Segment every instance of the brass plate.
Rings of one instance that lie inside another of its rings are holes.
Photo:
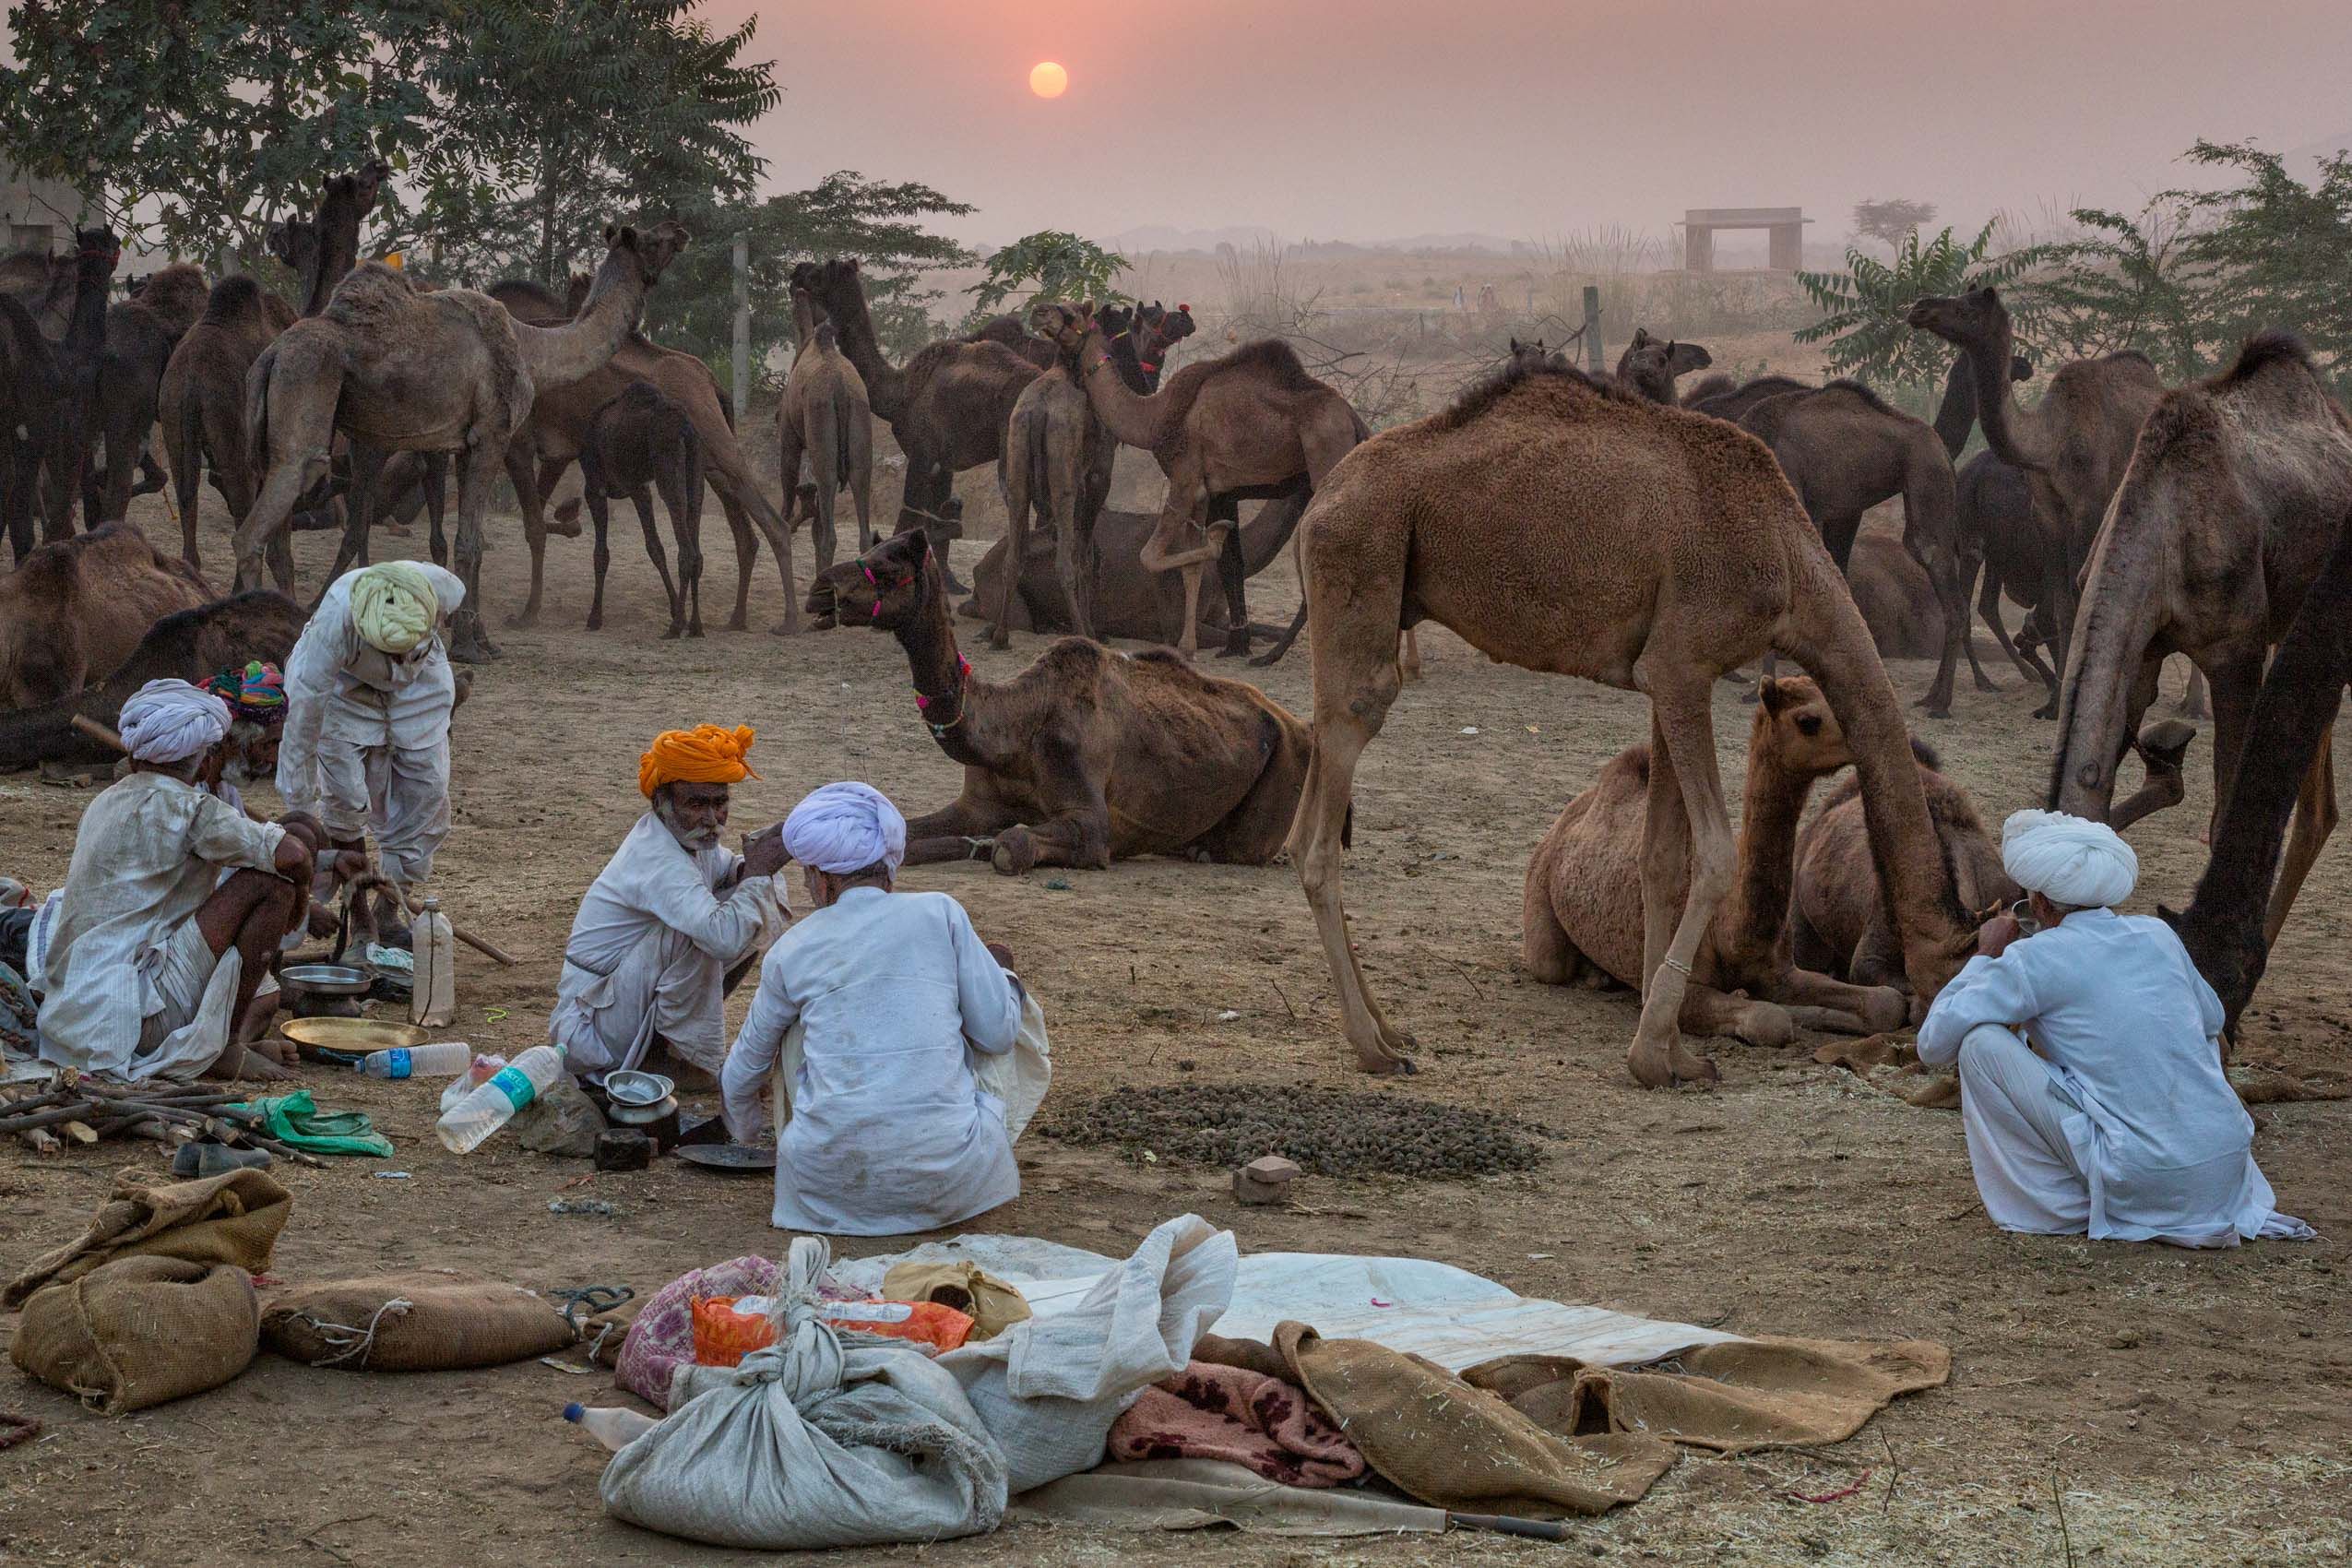
[[[291,1019],[280,1024],[278,1032],[307,1051],[320,1049],[362,1052],[422,1045],[431,1036],[423,1027],[410,1024],[354,1018],[313,1017]]]

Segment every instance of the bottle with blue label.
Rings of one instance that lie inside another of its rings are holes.
[[[370,1052],[357,1064],[358,1070],[374,1078],[399,1079],[413,1076],[445,1077],[464,1073],[471,1059],[470,1046],[461,1041],[445,1041],[408,1048],[396,1048]]]
[[[566,1068],[564,1055],[552,1047],[542,1045],[529,1048],[485,1081],[440,1119],[435,1133],[452,1153],[468,1154],[551,1086]]]

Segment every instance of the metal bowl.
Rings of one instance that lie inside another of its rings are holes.
[[[285,967],[279,973],[280,985],[288,991],[325,996],[364,996],[373,986],[374,977],[371,971],[355,967],[335,964],[303,964]]]
[[[674,1097],[667,1097],[650,1105],[641,1106],[630,1105],[615,1100],[612,1105],[608,1120],[614,1125],[631,1127],[647,1127],[677,1113],[678,1107]]]
[[[638,1070],[624,1070],[612,1073],[605,1078],[604,1088],[609,1097],[617,1106],[636,1107],[654,1107],[674,1095],[674,1080],[662,1075]]]

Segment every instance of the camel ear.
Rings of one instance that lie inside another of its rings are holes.
[[[1633,350],[1639,350],[1649,346],[1652,340],[1645,327],[1637,327],[1628,347]]]
[[[1791,695],[1786,683],[1777,677],[1764,677],[1758,680],[1756,688],[1760,704],[1765,712],[1777,716],[1788,705]]]
[[[608,222],[602,229],[602,239],[609,246],[617,241],[620,232],[619,226]]]
[[[2182,917],[2182,913],[2159,901],[2156,907],[2157,917],[2177,932],[2180,928]]]

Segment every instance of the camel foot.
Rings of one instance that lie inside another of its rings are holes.
[[[1735,669],[1726,671],[1717,678],[1723,682],[1741,686],[1752,686],[1753,679],[1743,671]]]
[[[591,613],[585,623],[585,629],[590,632],[600,631],[603,624],[600,613]],[[674,636],[675,632],[673,628],[670,636]]]
[[[798,635],[802,628],[796,617],[789,617],[769,628],[769,635],[777,636],[789,636]]]
[[[385,522],[374,525],[383,531],[394,537],[405,539],[410,537],[412,530],[410,525],[394,522]]]
[[[1246,660],[1250,668],[1268,668],[1280,660],[1283,651],[1278,647],[1265,654],[1253,657]]]
[[[1034,837],[1026,827],[1016,825],[999,833],[994,839],[991,857],[993,869],[1001,874],[1016,875],[1025,873],[1036,865],[1038,858],[1038,846]]]
[[[740,632],[748,630],[748,618],[743,612],[738,612],[731,617],[725,625],[724,630]]]
[[[1002,629],[992,629],[984,639],[987,646],[993,649],[1002,650],[1009,649],[1011,643],[1009,632]]]
[[[1862,1011],[1861,1019],[1868,1032],[1884,1032],[1904,1028],[1910,1022],[1911,998],[1890,986],[1882,986],[1873,989]]]
[[[673,640],[681,638],[683,634],[683,628],[680,624],[672,624],[661,636],[661,640]]]
[[[1951,706],[1948,698],[1938,704],[1931,695],[1918,699],[1915,706],[1924,710],[1924,717],[1938,719],[1945,719],[1951,717]]]
[[[476,633],[457,632],[452,635],[447,652],[448,658],[457,664],[481,664],[490,662],[500,657],[499,650],[484,637]]]
[[[2055,697],[2042,707],[2034,710],[2031,717],[2039,719],[2055,719],[2058,716],[2058,704]]]
[[[1251,649],[1252,640],[1250,630],[1246,626],[1229,631],[1225,643],[1217,657],[1222,658],[1248,657]]]
[[[1979,672],[1973,676],[1975,689],[1981,693],[1997,693],[2005,689],[1987,676]]]
[[[552,517],[546,520],[544,531],[547,535],[576,539],[582,535],[582,524],[576,515],[566,520]]]
[[[510,629],[527,629],[536,625],[540,611],[534,606],[508,615],[503,624]]]
[[[1659,1088],[1713,1085],[1720,1081],[1720,1073],[1714,1063],[1692,1051],[1677,1033],[1663,1040],[1646,1039],[1637,1036],[1627,1054],[1627,1067],[1635,1080],[1645,1087]]]
[[[1758,693],[1752,686],[1740,699],[1741,706],[1753,706],[1758,702],[1759,698]]]

